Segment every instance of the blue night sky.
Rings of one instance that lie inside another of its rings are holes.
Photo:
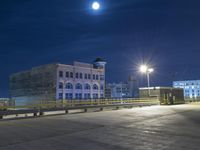
[[[173,80],[196,79],[200,79],[200,19],[200,0],[98,0],[101,4],[101,9],[97,11],[92,10],[90,7],[92,0],[0,0],[0,65],[1,69],[0,78],[0,97],[4,97],[8,96],[8,87],[9,75],[16,72],[28,69],[35,66],[48,63],[58,62],[70,64],[75,60],[91,63],[97,57],[103,57],[107,62],[107,81],[112,82],[126,81],[129,74],[135,74],[141,82],[141,86],[146,84],[145,76],[139,75],[137,69],[138,65],[144,62],[151,64],[155,69],[155,73],[151,76],[152,85],[170,86]]]

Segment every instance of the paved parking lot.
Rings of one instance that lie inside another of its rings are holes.
[[[190,103],[185,105],[165,106],[155,106],[139,108],[117,110],[109,111],[86,113],[54,116],[29,119],[2,121],[0,123],[0,150],[37,150],[35,149],[44,150],[79,150],[77,149],[86,150],[123,150],[127,149],[134,150],[200,150],[200,104],[191,105]]]

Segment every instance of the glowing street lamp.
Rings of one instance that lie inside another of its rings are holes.
[[[141,73],[145,73],[147,76],[148,89],[148,93],[150,97],[150,74],[155,70],[153,68],[149,68],[147,65],[141,65],[140,67],[140,71]]]

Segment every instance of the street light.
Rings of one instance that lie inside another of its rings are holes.
[[[149,68],[147,65],[141,65],[140,68],[140,72],[143,73],[147,74],[147,78],[148,88],[148,92],[150,98],[150,74],[155,70],[153,68]]]

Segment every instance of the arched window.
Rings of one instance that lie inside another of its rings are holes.
[[[93,86],[93,90],[98,90],[98,88],[97,84],[94,84]]]
[[[87,83],[86,83],[84,88],[87,90],[90,90],[91,88],[89,84]]]
[[[66,89],[73,89],[73,87],[72,83],[67,83],[66,85]]]
[[[82,89],[82,85],[79,83],[76,84],[76,89]]]

